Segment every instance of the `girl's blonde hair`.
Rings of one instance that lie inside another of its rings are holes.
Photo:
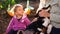
[[[19,6],[23,8],[24,7],[20,4],[15,4],[11,10],[9,11],[14,12],[15,7],[19,7]]]

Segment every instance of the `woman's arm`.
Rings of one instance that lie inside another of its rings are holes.
[[[60,15],[54,14],[51,13],[50,16],[50,20],[55,22],[60,23]]]
[[[45,33],[47,30],[47,28],[42,28],[42,32]]]
[[[43,27],[42,29],[38,28],[37,27],[38,31],[42,32],[40,34],[44,33],[43,34],[47,31],[47,28]]]

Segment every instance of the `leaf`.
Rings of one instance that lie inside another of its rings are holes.
[[[15,4],[15,0],[11,0],[11,4],[14,5]]]

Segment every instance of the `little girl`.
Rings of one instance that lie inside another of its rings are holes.
[[[23,32],[30,23],[30,20],[28,18],[26,14],[24,14],[23,6],[19,4],[15,4],[17,5],[14,5],[14,10],[13,8],[14,11],[14,15],[16,16],[13,16],[7,28],[6,33],[7,34],[19,34],[17,33],[18,31],[18,30],[22,32],[22,30]],[[20,34],[21,34],[21,33],[20,32]]]

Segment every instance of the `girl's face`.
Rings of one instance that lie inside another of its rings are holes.
[[[23,15],[24,12],[22,7],[17,7],[16,10],[15,14],[18,15]]]
[[[47,11],[42,9],[42,10],[43,11],[39,12],[39,16],[44,17],[50,17],[50,15]]]

